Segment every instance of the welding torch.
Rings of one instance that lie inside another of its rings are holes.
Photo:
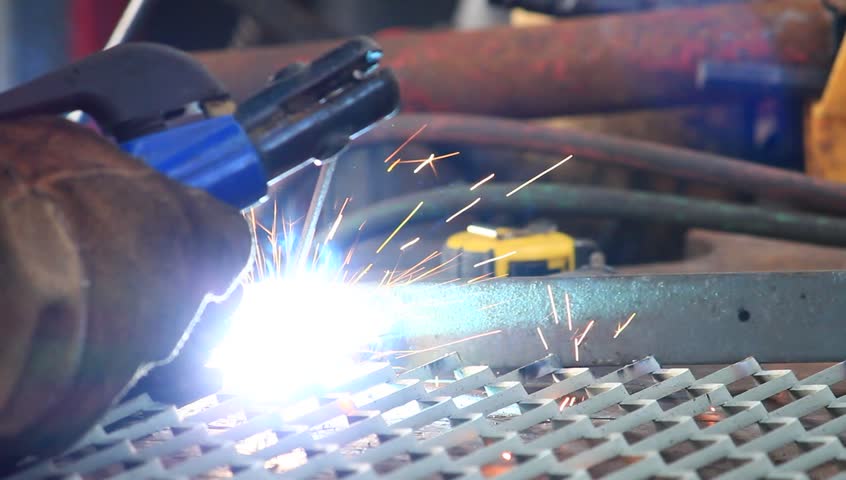
[[[266,196],[268,185],[338,153],[352,139],[398,109],[398,85],[392,71],[378,67],[383,52],[373,40],[359,36],[309,63],[294,63],[276,73],[265,88],[236,106],[222,84],[195,59],[177,49],[150,43],[128,43],[104,50],[0,94],[0,119],[39,114],[60,114],[80,109],[91,117],[101,132],[117,141],[125,152],[144,160],[147,164],[172,179],[207,192],[218,199],[242,210],[255,204]]]

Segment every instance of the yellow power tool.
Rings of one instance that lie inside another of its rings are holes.
[[[456,277],[463,278],[477,277],[482,275],[505,276],[541,276],[571,271],[589,264],[591,255],[600,251],[594,241],[578,239],[558,231],[554,225],[546,224],[532,224],[525,228],[518,229],[503,227],[493,228],[474,225],[468,226],[466,231],[456,233],[448,237],[442,258],[452,265],[449,269]]]

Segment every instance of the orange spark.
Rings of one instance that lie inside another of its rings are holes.
[[[559,325],[560,321],[559,317],[555,303],[551,285],[547,285],[548,292],[550,300],[552,312],[554,317],[554,323]]]
[[[508,301],[498,302],[500,303],[489,304],[484,306],[479,309],[481,311],[487,310],[498,306],[503,304],[508,303]]]
[[[387,163],[396,155],[416,137],[429,125],[425,124],[422,126],[406,140],[392,153],[384,160],[384,163]]]
[[[472,186],[471,186],[469,190],[472,191],[494,178],[495,175],[496,174],[492,173],[486,177],[482,179]]]
[[[400,230],[413,216],[422,206],[424,202],[422,200],[411,212],[399,225],[386,239],[379,247],[376,252],[377,254],[381,252],[384,248],[394,237]]]
[[[576,404],[577,400],[575,396],[570,396],[568,397],[564,397],[561,403],[559,408],[559,412],[564,410],[565,408],[574,406]]]
[[[467,284],[472,284],[484,279],[489,276],[493,275],[493,272],[489,272],[482,275],[473,278],[467,281]]]
[[[401,163],[401,159],[397,159],[388,167],[387,172],[391,172],[395,167]]]
[[[522,184],[510,192],[506,194],[506,197],[509,197],[535,181],[553,170],[558,167],[572,158],[572,154],[568,156],[551,167],[532,178],[526,182]]]
[[[625,322],[625,323],[621,325],[620,326],[619,322],[616,330],[613,336],[615,340],[620,334],[631,322],[636,315],[636,312],[633,312],[628,318]]]
[[[430,164],[434,161],[435,155],[431,153],[430,157],[423,162],[419,165],[413,170],[413,173],[416,174],[426,166]]]
[[[344,216],[340,213],[339,213],[330,230],[325,241],[324,240],[324,244],[327,243],[333,239],[335,234],[336,234],[338,228],[343,217]]]
[[[364,275],[365,275],[369,272],[373,265],[372,263],[367,265],[351,282],[352,286],[358,283]]]
[[[406,243],[400,247],[400,250],[403,251],[415,244],[420,240],[420,237],[417,237],[412,240]]]
[[[501,458],[505,461],[511,461],[513,457],[512,453],[508,451],[504,451],[503,453],[502,451]]]
[[[460,252],[454,256],[450,259],[445,262],[441,263],[440,265],[410,281],[409,283],[412,283],[421,280],[434,274],[445,269],[451,262],[455,260],[463,254]]]
[[[432,351],[470,341],[488,336],[499,334],[503,330],[495,330],[487,332],[467,337],[440,345],[419,350],[397,357],[399,359],[418,354]]]
[[[386,270],[384,275],[379,283],[379,286],[382,286],[385,282],[391,272],[390,270]]]
[[[364,220],[360,225],[358,228],[358,231],[362,231],[367,221],[368,220]]]
[[[409,276],[410,272],[419,271],[418,267],[435,258],[436,258],[442,254],[438,250],[433,251],[433,252],[413,266],[406,270],[401,276],[396,279],[394,283],[399,281],[408,276]]]
[[[483,261],[478,263],[474,264],[473,268],[477,268],[486,264],[492,263],[502,259],[507,258],[517,253],[517,251],[515,250],[499,256],[489,259]]]
[[[588,333],[594,325],[596,323],[595,320],[590,320],[582,334],[578,337],[577,344],[581,345],[585,338]]]
[[[544,336],[540,327],[537,327],[537,332],[544,347],[547,352],[549,351],[548,343],[547,342]]]
[[[579,360],[579,344],[576,338],[573,339],[574,347],[575,361],[578,362]]]
[[[506,277],[508,276],[508,272],[504,274],[482,279],[477,282],[473,282],[476,283],[482,283],[493,280]]]
[[[481,197],[478,197],[473,201],[469,204],[458,211],[448,218],[446,219],[446,223],[448,223],[455,218],[468,210],[478,203],[481,199]]]
[[[566,312],[567,316],[568,330],[571,331],[573,330],[572,317],[571,313],[570,300],[568,293],[565,292],[564,298],[565,300]]]
[[[413,270],[406,270],[404,274],[396,279],[389,281],[388,286],[396,284],[404,278],[408,277],[406,284],[410,283],[414,275],[422,272],[426,270],[426,267],[421,266]]]
[[[451,284],[449,283],[454,283],[461,280],[460,278],[455,278],[438,284],[439,286],[444,285]]]
[[[425,159],[411,160],[404,160],[399,163],[429,163],[459,155],[461,153],[457,151],[446,154],[432,157],[433,154],[429,157]]]

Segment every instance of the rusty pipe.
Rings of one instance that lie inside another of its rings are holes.
[[[716,6],[563,20],[546,26],[523,28],[501,27],[468,32],[438,31],[376,36],[385,51],[386,65],[393,69],[399,79],[404,111],[453,112],[520,117],[532,117],[655,107],[729,99],[723,95],[698,91],[695,82],[697,66],[703,60],[726,62],[757,62],[827,67],[832,55],[830,18],[817,0],[768,0]],[[259,89],[274,72],[290,62],[308,60],[331,48],[337,42],[321,42],[301,45],[199,53],[196,57],[224,82],[238,100]]]

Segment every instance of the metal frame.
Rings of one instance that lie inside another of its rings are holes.
[[[843,322],[846,308],[846,271],[810,272],[733,274],[576,276],[531,278],[507,278],[470,284],[458,283],[443,286],[413,285],[389,289],[382,299],[380,308],[392,308],[402,320],[395,328],[396,337],[408,342],[411,349],[427,349],[497,329],[503,332],[447,347],[469,363],[514,368],[548,353],[557,354],[567,365],[622,365],[649,353],[667,365],[726,363],[750,355],[764,362],[805,362],[836,361],[846,356],[846,329]],[[574,357],[573,334],[591,320],[596,322],[579,349],[579,362]],[[619,324],[636,311],[636,317],[616,339],[612,338]],[[442,348],[413,357],[417,362],[448,353]],[[564,294],[569,298],[574,331],[568,330]],[[560,323],[555,324],[549,293],[551,288]],[[537,331],[539,326],[550,349],[546,352]]]

